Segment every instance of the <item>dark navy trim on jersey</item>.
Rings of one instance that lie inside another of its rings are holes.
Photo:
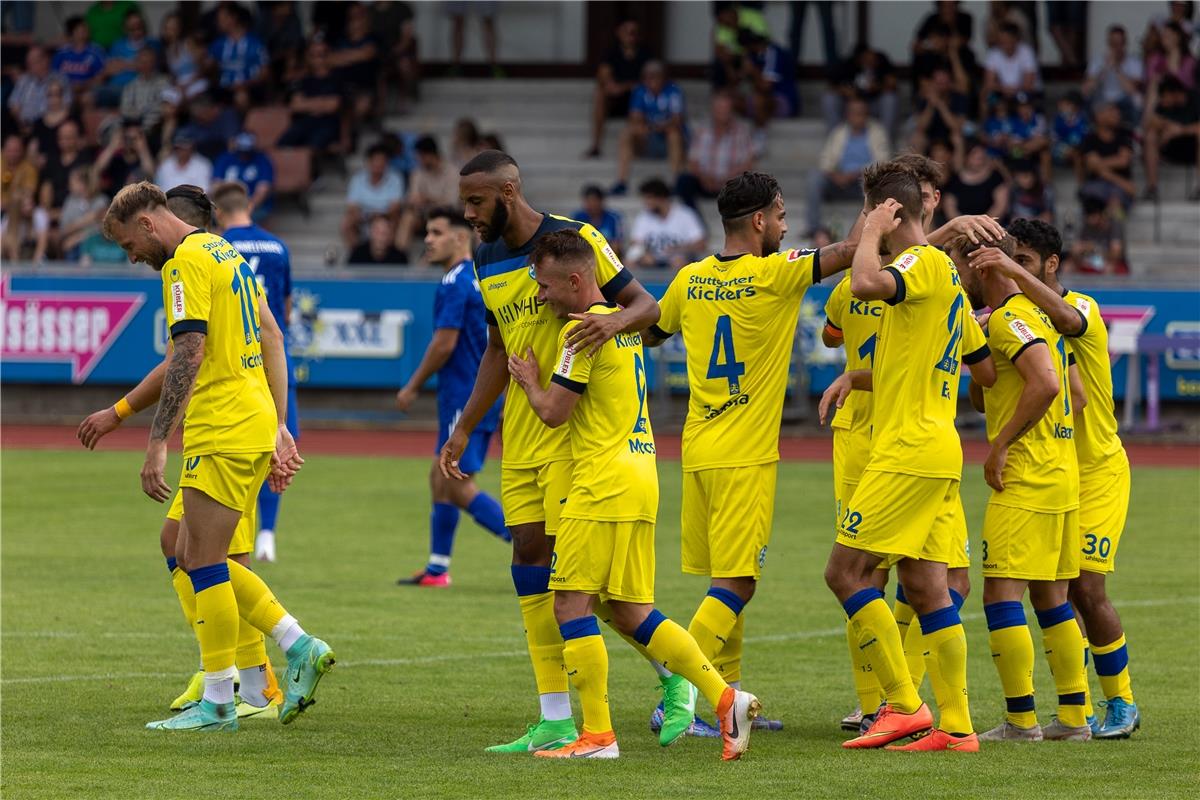
[[[1012,299],[1015,297],[1021,296],[1021,293],[1014,293],[1004,298],[1004,300],[993,309],[993,312],[998,310],[1008,303]]]
[[[963,354],[962,361],[968,365],[972,365],[981,362],[990,356],[990,347],[986,344],[969,354]]]
[[[813,253],[813,265],[812,284],[815,285],[819,284],[823,278],[820,263],[820,249],[815,249],[813,250],[800,250],[801,253]]]
[[[170,331],[172,339],[179,335],[184,333],[197,332],[207,335],[207,320],[183,320],[172,325]]]
[[[649,329],[652,334],[659,339],[664,341],[672,337],[674,333],[667,332],[662,329],[656,324],[652,324]]]
[[[527,254],[523,254],[487,264],[477,268],[477,274],[480,281],[490,277],[524,267],[527,260]]]
[[[485,319],[488,325],[490,325],[494,327],[498,327],[498,320],[490,309],[485,308]]]
[[[1076,364],[1076,359],[1075,354],[1072,352],[1068,354],[1067,360],[1068,366],[1072,366]]]
[[[827,317],[825,319],[825,325],[839,332],[843,330],[842,328],[834,323]]]
[[[578,382],[555,373],[551,378],[551,382],[559,385],[577,394],[583,394],[586,388],[586,383]]]
[[[601,292],[606,299],[611,303],[616,303],[616,300],[621,291],[635,279],[628,269],[621,269],[601,288]]]
[[[886,266],[883,271],[890,273],[895,278],[896,286],[896,291],[892,298],[883,298],[886,303],[893,306],[903,302],[906,298],[906,284],[902,273],[897,269],[891,266]]]
[[[1045,345],[1046,341],[1042,338],[1037,338],[1026,343],[1011,357],[1010,361],[1015,364],[1016,360],[1030,347],[1039,343]]]

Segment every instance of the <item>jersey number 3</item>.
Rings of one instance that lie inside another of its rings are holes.
[[[713,343],[707,375],[707,379],[725,379],[728,383],[730,396],[740,394],[740,377],[746,373],[745,363],[736,360],[732,323],[730,316],[723,315],[717,318]],[[723,354],[724,362],[720,361]]]
[[[239,297],[245,344],[261,341],[260,325],[255,312],[255,305],[257,298],[257,282],[254,271],[243,261],[235,270],[231,287],[234,295]]]

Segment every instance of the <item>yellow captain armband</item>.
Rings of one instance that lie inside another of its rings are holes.
[[[134,415],[135,412],[131,405],[128,401],[126,397],[122,397],[113,407],[116,413],[121,420],[124,420]]]

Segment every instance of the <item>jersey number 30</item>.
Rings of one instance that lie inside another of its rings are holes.
[[[725,379],[728,383],[730,396],[740,394],[740,377],[746,372],[745,363],[736,360],[732,323],[730,316],[722,315],[717,319],[707,375],[707,379]],[[724,355],[724,362],[720,360]]]

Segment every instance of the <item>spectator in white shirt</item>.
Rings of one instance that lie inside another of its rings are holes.
[[[676,269],[701,257],[707,242],[707,235],[699,216],[691,208],[672,200],[670,191],[665,182],[656,178],[646,181],[639,188],[644,207],[635,218],[630,236],[631,242],[627,255],[628,261],[640,267],[658,267]]]
[[[1005,23],[1000,28],[996,46],[989,49],[984,62],[985,73],[982,92],[982,98],[984,105],[996,94],[1009,99],[1021,90],[1034,96],[1040,94],[1042,87],[1036,57],[1031,47],[1020,39],[1020,28],[1012,23]]]
[[[347,206],[341,229],[342,238],[348,250],[352,250],[365,236],[365,224],[375,215],[385,215],[394,221],[398,219],[405,193],[405,185],[401,176],[388,168],[389,152],[385,145],[375,144],[367,150],[365,167],[351,178],[347,195]]]
[[[175,133],[171,154],[163,159],[157,170],[155,182],[165,191],[183,184],[198,186],[207,192],[212,182],[212,163],[205,157],[195,152],[194,143],[190,136],[183,132]]]
[[[1142,61],[1127,51],[1127,33],[1122,25],[1111,25],[1107,33],[1107,49],[1105,53],[1094,57],[1088,66],[1082,89],[1089,106],[1108,103],[1116,104],[1121,112],[1123,120],[1127,125],[1132,125],[1136,120],[1140,110],[1144,73]]]
[[[687,171],[679,176],[675,191],[686,205],[695,208],[697,197],[715,198],[729,179],[754,168],[755,155],[750,126],[735,116],[733,99],[730,93],[719,91],[713,94],[711,105],[711,120],[699,127],[689,147]]]

